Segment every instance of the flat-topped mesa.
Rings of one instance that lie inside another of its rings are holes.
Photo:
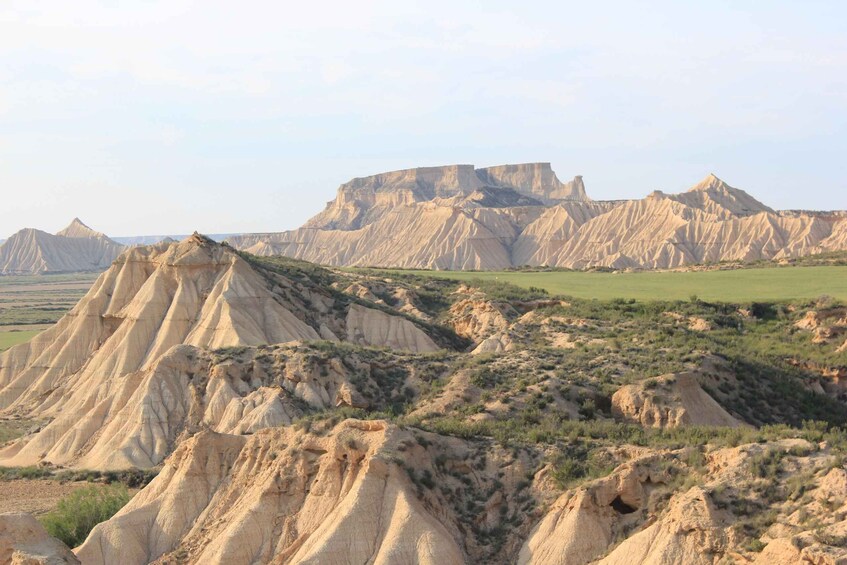
[[[335,266],[371,266],[393,268],[496,270],[524,266],[643,268],[673,268],[689,264],[786,258],[847,248],[847,212],[776,212],[742,190],[730,186],[712,174],[685,192],[674,193],[657,190],[640,200],[591,201],[587,198],[581,176],[566,184],[559,181],[547,162],[473,169],[468,165],[401,171],[357,179],[341,187],[338,197],[301,229],[273,234],[247,234],[227,240],[234,248],[260,255],[282,255]]]
[[[377,192],[398,191],[406,190],[412,192],[418,200],[431,200],[437,197],[444,198],[470,194],[482,185],[475,173],[474,165],[458,164],[454,165],[416,168],[383,173],[366,177],[356,178],[340,187],[339,194],[359,191],[363,189]]]
[[[304,224],[306,228],[352,230],[359,229],[375,221],[392,209],[421,202],[438,201],[443,205],[456,206],[469,197],[477,204],[482,197],[478,192],[483,191],[495,207],[502,207],[501,203],[525,205],[551,204],[563,200],[588,201],[581,176],[567,183],[560,182],[548,163],[530,163],[477,169],[472,165],[464,164],[406,169],[353,179],[339,187],[336,199],[328,203],[326,209]],[[515,198],[514,193],[534,199],[521,201]],[[496,194],[503,190],[502,199]]]
[[[546,203],[563,200],[569,200],[588,201],[583,181],[581,176],[577,176],[570,182],[562,183],[552,169],[550,163],[525,163],[527,164],[503,165],[479,169],[475,172],[482,182],[490,186],[511,188],[523,194],[540,199]]]
[[[360,228],[372,222],[388,211],[397,207],[440,198],[466,197],[482,186],[472,165],[450,165],[437,167],[426,167],[393,171],[354,179],[340,186],[335,200],[329,202],[324,210],[306,223],[303,227],[312,228],[352,230]]]

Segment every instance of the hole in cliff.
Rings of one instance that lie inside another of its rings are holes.
[[[609,504],[613,509],[620,514],[628,514],[632,513],[636,511],[636,509],[621,500],[620,496],[618,496]]]

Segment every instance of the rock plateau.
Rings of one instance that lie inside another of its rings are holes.
[[[771,209],[740,189],[733,188],[712,174],[682,194],[666,194],[658,190],[641,200],[613,201],[590,201],[581,176],[566,183],[559,181],[547,162],[474,169],[470,164],[402,170],[352,180],[339,188],[336,199],[299,229],[282,233],[250,234],[230,238],[231,245],[258,255],[283,255],[328,265],[461,270],[465,269],[496,270],[519,266],[645,268],[670,268],[703,263],[781,259],[847,248],[847,217],[844,213],[781,212]]]

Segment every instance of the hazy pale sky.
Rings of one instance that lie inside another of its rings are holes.
[[[847,3],[839,0],[656,2],[427,1],[221,2],[208,0],[31,2],[0,1],[0,238],[26,226],[56,231],[77,215],[93,227],[114,236],[162,233],[272,231],[295,228],[333,199],[337,186],[350,178],[400,168],[458,163],[482,165],[548,160],[563,181],[582,173],[589,195],[596,199],[642,197],[653,190],[682,191],[711,172],[776,208],[847,208]]]

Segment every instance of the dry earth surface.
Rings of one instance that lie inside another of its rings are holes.
[[[84,481],[67,482],[45,479],[16,479],[14,480],[0,480],[0,513],[15,512],[26,512],[38,516],[55,509],[59,501],[71,493],[90,484]]]

